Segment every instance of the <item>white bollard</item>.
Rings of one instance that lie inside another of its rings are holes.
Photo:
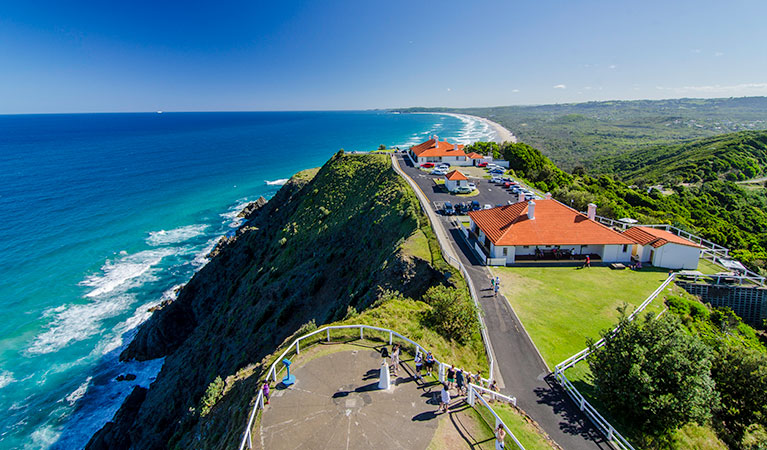
[[[468,392],[467,403],[472,407],[474,407],[475,399],[475,391],[474,389],[470,384]]]
[[[387,363],[385,359],[384,359],[381,364],[379,375],[379,379],[378,388],[384,390],[388,390],[390,386],[390,379],[389,368]]]
[[[439,364],[439,381],[444,383],[445,381],[445,364],[441,362]]]

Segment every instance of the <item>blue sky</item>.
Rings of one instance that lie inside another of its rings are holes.
[[[241,1],[83,0],[57,1],[7,0],[0,3],[0,113],[134,111],[359,109],[410,106],[480,106],[622,99],[767,95],[767,1],[740,1],[510,1],[293,1],[277,2]]]

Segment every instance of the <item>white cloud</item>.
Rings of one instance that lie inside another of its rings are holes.
[[[701,49],[694,49],[690,51],[693,53],[699,54],[701,53]]]
[[[612,70],[617,68],[618,67],[614,64],[610,65],[607,67]]]
[[[722,52],[715,52],[714,56],[717,57],[725,56],[724,55],[724,53]]]
[[[517,93],[521,91],[518,89],[513,89],[512,91],[513,93]]]
[[[451,90],[451,88],[447,88],[447,91],[450,92]]]
[[[555,89],[566,89],[566,85],[562,84],[559,84],[552,87]]]

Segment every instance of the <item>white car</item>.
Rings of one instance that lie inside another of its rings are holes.
[[[501,183],[503,182],[501,178],[499,177],[494,177],[489,181],[492,183]]]
[[[483,208],[484,209],[491,209],[494,207],[490,204],[485,204]]]
[[[472,191],[476,190],[476,186],[475,183],[468,183],[468,186]]]
[[[435,175],[446,175],[447,173],[447,171],[441,168],[434,168],[430,173],[430,174]]]

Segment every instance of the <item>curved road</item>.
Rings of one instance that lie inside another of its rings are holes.
[[[455,201],[455,198],[436,189],[431,176],[426,175],[412,164],[408,157],[398,154],[394,156],[399,166],[399,171],[414,189],[435,226],[435,232],[443,248],[461,260],[476,288],[493,351],[502,391],[517,398],[517,405],[538,422],[554,441],[567,450],[591,450],[612,448],[602,435],[561,389],[505,297],[494,298],[489,288],[490,274],[486,266],[482,265],[463,237],[462,232],[448,219],[435,213],[435,206],[445,201]],[[501,189],[480,181],[480,194],[469,199],[491,204],[505,203],[509,195]]]

